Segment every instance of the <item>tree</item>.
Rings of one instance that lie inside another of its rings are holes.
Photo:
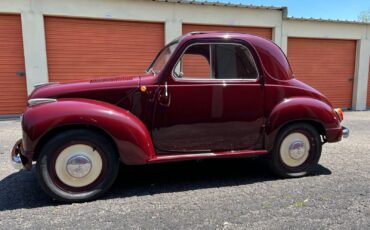
[[[360,14],[358,16],[358,21],[363,22],[370,22],[370,9],[360,12]]]

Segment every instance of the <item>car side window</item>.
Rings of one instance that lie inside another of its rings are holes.
[[[179,60],[174,70],[174,74],[176,78],[193,79],[255,79],[259,76],[253,56],[247,47],[237,44],[216,43],[214,44],[195,44],[188,47]]]
[[[232,44],[213,44],[214,56],[213,67],[214,71],[214,75],[216,79],[256,79],[258,76],[258,74],[253,57],[249,50],[245,46]]]
[[[199,44],[188,47],[177,64],[175,69],[175,73],[176,77],[181,78],[186,78],[209,79],[213,77],[211,77],[210,54],[210,45],[206,44]]]

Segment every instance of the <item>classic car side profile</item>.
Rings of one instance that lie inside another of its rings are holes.
[[[105,193],[117,178],[120,162],[128,165],[138,165],[211,158],[255,157],[263,155],[274,173],[283,178],[306,176],[318,165],[323,143],[336,142],[349,135],[349,130],[341,125],[343,114],[341,109],[334,109],[328,99],[319,92],[295,78],[285,55],[277,45],[266,39],[248,34],[211,32],[193,32],[174,40],[162,49],[144,74],[139,76],[122,76],[67,83],[48,83],[36,86],[29,98],[27,107],[21,118],[23,136],[15,145],[11,153],[11,159],[15,165],[30,170],[36,161],[36,173],[43,190],[53,198],[65,202],[81,202],[95,199]]]

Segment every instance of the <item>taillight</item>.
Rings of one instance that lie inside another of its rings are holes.
[[[337,108],[333,110],[335,111],[337,115],[341,122],[342,121],[344,120],[344,116],[343,112],[341,108]]]

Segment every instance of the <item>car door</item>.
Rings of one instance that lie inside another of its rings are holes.
[[[158,98],[158,102],[155,107],[152,132],[152,139],[158,152],[211,152],[253,149],[260,149],[262,145],[263,107],[264,96],[262,82],[255,60],[250,48],[237,42],[233,43],[211,42],[213,43],[195,43],[188,46],[179,59],[172,72],[168,74]]]

